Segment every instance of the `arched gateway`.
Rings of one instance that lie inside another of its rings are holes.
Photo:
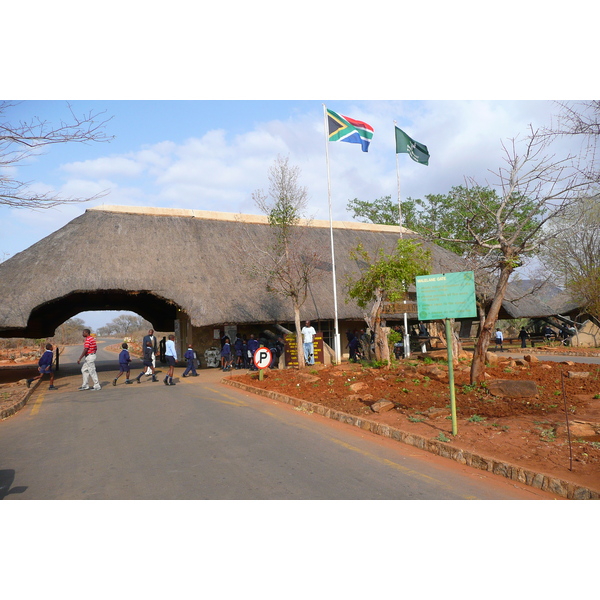
[[[214,330],[228,325],[255,328],[294,321],[291,304],[267,292],[263,282],[248,280],[241,270],[235,241],[249,237],[258,242],[265,237],[269,226],[266,217],[191,210],[108,206],[90,209],[60,229],[0,265],[0,337],[50,337],[62,322],[84,310],[129,310],[141,315],[160,331],[178,331],[180,344],[193,342],[199,350],[214,344]],[[389,252],[395,247],[400,228],[351,222],[335,222],[334,227],[338,312],[342,332],[349,326],[364,327],[363,312],[353,303],[344,303],[346,275],[357,274],[358,266],[350,257],[350,251],[360,242],[373,256],[380,247]],[[311,284],[309,298],[302,310],[302,319],[326,321],[334,318],[329,221],[312,221],[306,234],[314,248],[321,251],[324,275]],[[432,252],[433,272],[448,272],[466,270],[459,257],[433,244],[423,242]],[[404,237],[416,237],[412,232],[405,230]]]

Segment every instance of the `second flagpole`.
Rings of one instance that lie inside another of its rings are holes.
[[[403,236],[402,212],[401,205],[400,180],[398,153],[397,150],[395,156],[396,160],[397,182],[398,203],[399,213],[398,221],[399,219],[400,237],[402,240]],[[410,337],[408,327],[408,322],[406,310],[404,311],[404,338],[403,342],[404,352],[404,358],[410,358]],[[395,131],[398,123],[394,120]],[[403,303],[406,305],[406,298]]]

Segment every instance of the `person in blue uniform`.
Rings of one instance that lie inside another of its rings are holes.
[[[191,344],[189,344],[187,349],[183,357],[187,360],[187,366],[182,376],[183,377],[187,377],[191,371],[191,376],[198,376],[195,366],[196,353],[193,349]]]
[[[126,384],[130,377],[130,367],[129,363],[131,362],[130,354],[128,350],[128,344],[124,342],[121,347],[123,347],[119,355],[119,366],[120,370],[118,375],[113,381],[113,386],[116,386],[118,380],[123,373],[127,374],[126,375]]]
[[[54,386],[54,372],[52,368],[52,364],[54,359],[53,351],[53,347],[49,342],[45,347],[45,351],[40,358],[38,362],[38,367],[39,375],[26,381],[27,387],[29,388],[32,382],[43,378],[45,374],[50,374],[50,381],[49,390],[54,390],[59,389]]]

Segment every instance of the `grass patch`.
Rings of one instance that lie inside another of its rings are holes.
[[[486,420],[486,418],[476,414],[474,414],[467,420],[470,422],[482,422]]]

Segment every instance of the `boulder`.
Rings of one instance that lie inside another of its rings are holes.
[[[372,400],[373,396],[370,394],[353,394],[346,396],[347,401],[348,400],[355,401],[365,401]]]
[[[494,379],[487,382],[487,388],[490,394],[500,397],[517,398],[527,398],[536,397],[538,394],[537,384],[533,381],[527,380],[506,380]]]
[[[299,372],[297,376],[301,378],[304,380],[308,383],[315,383],[321,380],[318,378],[320,377],[303,372]]]
[[[569,422],[569,431],[572,438],[579,438],[592,437],[597,435],[596,428],[590,422],[577,421]],[[559,425],[556,432],[557,437],[567,436],[567,430],[566,425]]]
[[[440,359],[444,360],[447,359],[448,353],[447,355],[447,350],[443,349],[445,350],[433,350],[422,355],[421,358],[430,357],[428,358],[435,359]]]
[[[491,366],[495,366],[498,364],[499,360],[497,355],[496,354],[489,351],[486,351],[485,356],[485,362]]]
[[[577,378],[579,379],[588,378],[590,373],[589,372],[585,372],[567,371],[566,375],[567,375],[568,378]]]
[[[382,399],[371,405],[372,411],[380,413],[387,412],[395,408],[395,404],[393,402],[383,399]]]
[[[354,383],[349,386],[350,390],[354,392],[358,392],[364,389],[369,387],[367,383],[363,382],[358,382]]]
[[[524,355],[524,360],[531,364],[540,362],[538,358],[534,355],[530,354]]]

